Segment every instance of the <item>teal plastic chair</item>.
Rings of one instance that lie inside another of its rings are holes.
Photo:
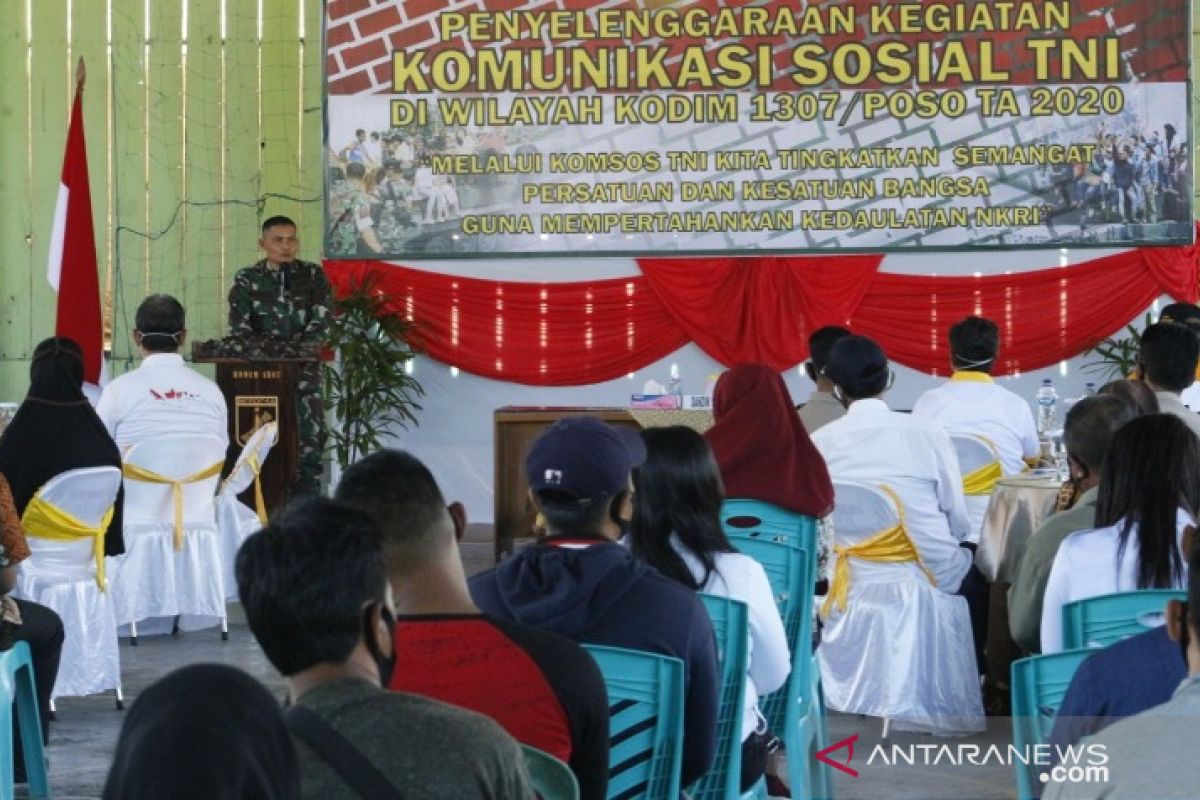
[[[794,793],[807,798],[829,798],[833,797],[831,768],[815,759],[815,753],[828,745],[827,723],[820,685],[820,673],[813,654],[813,590],[816,581],[818,537],[816,520],[761,501],[732,498],[723,503],[721,517],[724,531],[734,546],[763,566],[776,599],[792,654],[792,670],[787,681],[780,689],[760,701],[760,708],[771,731],[784,740],[788,753],[789,775]]]
[[[682,762],[684,691],[684,665],[680,659],[651,653],[597,645],[583,645],[595,660],[604,678],[608,695],[610,716],[610,760],[608,800],[631,800],[636,797],[657,800],[679,797]]]
[[[1095,651],[1085,649],[1077,649],[1030,657],[1013,662],[1011,669],[1011,690],[1013,721],[1013,743],[1018,752],[1032,752],[1033,746],[1048,742],[1055,716],[1075,672],[1084,659]],[[1042,785],[1036,774],[1044,769],[1033,764],[1027,765],[1014,761],[1019,800],[1030,800],[1037,797]]]
[[[20,728],[30,798],[48,798],[50,794],[30,648],[26,642],[16,642],[12,648],[0,653],[0,800],[14,800],[14,759],[12,735],[12,712],[15,699]]]
[[[693,800],[737,800],[741,798],[765,798],[765,778],[744,795],[739,791],[742,767],[743,707],[747,678],[749,647],[748,609],[745,603],[725,597],[700,592],[700,596],[712,623],[716,640],[721,681],[720,685],[716,751],[713,768],[688,790]]]
[[[579,800],[580,792],[576,777],[568,765],[544,751],[522,744],[521,748],[533,790],[541,800]]]
[[[1149,589],[1102,595],[1071,602],[1063,605],[1063,649],[1101,648],[1163,624],[1162,615],[1169,599],[1186,600],[1186,592],[1182,590],[1164,589]]]

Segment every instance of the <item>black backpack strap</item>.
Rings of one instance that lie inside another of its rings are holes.
[[[298,705],[294,705],[285,711],[285,719],[288,729],[310,748],[335,771],[340,778],[357,792],[365,800],[402,800],[402,796],[388,780],[381,771],[331,725],[315,712]]]

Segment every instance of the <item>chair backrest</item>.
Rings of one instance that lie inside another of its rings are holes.
[[[225,459],[225,446],[217,439],[206,436],[189,436],[185,437],[164,437],[142,441],[132,447],[125,453],[124,461],[171,479],[183,479]],[[174,494],[170,485],[127,479],[125,483],[125,496],[124,517],[127,522],[171,522],[174,514]],[[219,475],[183,485],[183,513],[185,521],[215,521],[214,495]]]
[[[961,472],[964,476],[1000,460],[998,454],[990,443],[979,437],[971,435],[951,435],[950,437],[956,452]]]
[[[534,793],[542,800],[579,800],[580,794],[577,779],[569,766],[553,756],[541,750],[522,744],[521,749]]]
[[[121,469],[111,466],[101,466],[76,469],[63,472],[47,481],[38,491],[38,495],[46,502],[64,511],[90,527],[97,526],[113,504],[121,484]]]
[[[695,800],[736,800],[740,795],[742,730],[749,652],[748,608],[745,603],[730,598],[704,593],[699,593],[713,626],[717,646],[718,662],[721,677],[719,698],[715,757],[711,768],[688,792]]]
[[[1048,741],[1055,716],[1078,665],[1092,652],[1083,648],[1025,658],[1014,662],[1011,667],[1011,686],[1013,725],[1013,744],[1019,753],[1033,752],[1033,747]],[[1014,758],[1019,797],[1023,800],[1036,797],[1035,787],[1040,787],[1035,774],[1043,770],[1035,764],[1023,764]]]
[[[1186,591],[1170,589],[1148,589],[1102,595],[1071,602],[1063,605],[1063,649],[1088,648],[1101,648],[1163,624],[1166,602],[1171,599],[1186,600]]]
[[[833,514],[833,526],[837,543],[844,545],[852,545],[869,538],[882,531],[893,527],[900,522],[900,509],[895,500],[880,488],[862,483],[835,481],[833,485],[835,493],[835,506]]]
[[[252,484],[255,474],[251,464],[251,456],[256,455],[259,468],[264,464],[271,450],[278,440],[278,422],[272,421],[259,427],[245,444],[228,477],[221,487],[221,494],[229,493],[238,495]]]
[[[684,689],[684,666],[680,659],[651,653],[597,645],[584,645],[597,663],[604,678],[608,695],[610,716],[610,766],[608,798],[674,798],[679,796],[682,761]]]
[[[817,522],[814,518],[758,500],[734,498],[724,501],[721,511],[722,526],[727,536],[743,538],[768,539],[814,550],[817,537]]]

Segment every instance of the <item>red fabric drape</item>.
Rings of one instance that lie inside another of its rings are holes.
[[[556,283],[509,282],[464,278],[371,261],[327,261],[324,265],[337,292],[371,274],[396,308],[423,325],[423,346],[434,358],[488,378],[535,385],[580,385],[608,380],[642,368],[692,341],[724,365],[757,361],[783,371],[807,357],[807,334],[818,326],[840,322],[878,341],[893,361],[930,374],[948,371],[947,328],[967,314],[978,313],[999,323],[1003,339],[997,375],[1036,369],[1073,356],[1123,326],[1161,294],[1194,303],[1198,295],[1196,246],[1133,250],[1072,266],[981,277],[935,277],[877,272],[879,256],[771,257],[638,260],[644,275],[627,279]],[[1013,264],[1025,268],[1019,254]]]

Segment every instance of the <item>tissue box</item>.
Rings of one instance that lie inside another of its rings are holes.
[[[666,410],[679,409],[681,406],[681,397],[677,395],[667,394],[652,395],[642,394],[636,394],[631,396],[630,408],[635,409],[659,409]]]

